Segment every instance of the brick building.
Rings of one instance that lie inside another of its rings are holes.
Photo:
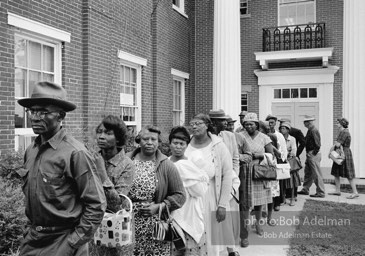
[[[302,122],[303,114],[316,114],[323,144],[323,167],[330,167],[330,162],[325,156],[336,135],[335,119],[343,115],[350,120],[350,131],[354,139],[352,145],[356,166],[364,166],[365,162],[359,157],[363,151],[360,142],[365,140],[358,127],[362,127],[361,115],[365,106],[361,98],[364,92],[360,85],[365,79],[361,71],[365,66],[363,61],[364,51],[360,44],[364,38],[362,20],[365,3],[361,0],[229,0],[152,0],[148,1],[86,0],[5,0],[0,2],[0,110],[0,153],[10,149],[22,149],[34,138],[25,113],[15,100],[30,95],[33,84],[40,80],[50,80],[63,85],[68,92],[68,98],[78,106],[77,110],[69,113],[63,125],[79,139],[86,141],[91,139],[94,128],[105,114],[114,114],[122,117],[132,131],[138,131],[142,125],[153,124],[160,126],[165,133],[174,125],[186,123],[196,112],[207,112],[213,108],[222,108],[234,118],[242,110],[256,112],[262,118],[271,113],[291,119],[293,124],[305,132]],[[357,175],[365,177],[365,172],[357,168]],[[313,44],[308,47],[305,42]]]

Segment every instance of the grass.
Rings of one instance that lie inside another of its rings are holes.
[[[355,205],[343,203],[338,203],[325,201],[307,200],[299,217],[300,223],[296,228],[293,239],[292,237],[289,242],[290,246],[288,253],[289,256],[310,256],[314,255],[327,256],[349,256],[364,255],[365,247],[365,213],[365,205]]]

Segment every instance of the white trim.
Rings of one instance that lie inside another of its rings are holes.
[[[171,74],[178,77],[186,79],[189,79],[190,75],[191,74],[181,71],[180,71],[176,69],[171,68]]]
[[[173,3],[172,7],[173,9],[186,18],[188,18],[187,14],[185,14],[184,10],[183,10],[175,5]]]
[[[8,24],[19,28],[46,36],[63,42],[68,42],[68,44],[71,40],[71,33],[52,27],[36,21],[8,12]]]
[[[118,53],[118,58],[134,63],[143,66],[147,66],[147,59],[131,54],[127,52],[125,52],[121,50],[119,50]]]
[[[181,83],[181,92],[180,90],[181,98],[181,116],[179,121],[179,125],[183,125],[185,122],[185,112],[186,114],[185,107],[185,83],[186,85],[185,79],[184,77],[180,77],[173,75],[173,80],[178,81]],[[173,99],[173,108],[174,106],[174,97]],[[171,111],[174,112],[174,110]],[[174,82],[173,85],[174,87]]]

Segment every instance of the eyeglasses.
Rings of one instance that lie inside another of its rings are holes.
[[[201,121],[197,121],[195,122],[190,122],[189,125],[191,126],[195,126],[193,125],[198,126],[205,123],[206,122]]]
[[[26,111],[30,117],[34,117],[36,116],[41,119],[44,119],[46,115],[53,113],[55,113],[58,111],[47,111],[39,110],[27,109]]]

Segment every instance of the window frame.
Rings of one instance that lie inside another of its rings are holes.
[[[239,5],[240,13],[240,17],[242,18],[246,18],[251,17],[251,14],[249,12],[249,1],[251,0],[240,0],[240,7]],[[242,3],[246,3],[246,7],[245,7],[247,11],[247,13],[245,14],[241,14],[241,9],[243,9],[241,5]]]
[[[246,92],[241,92],[241,111],[248,111],[248,93]],[[242,103],[244,94],[245,96],[246,94],[246,100],[245,98],[246,102],[246,105],[243,105]]]
[[[62,42],[70,42],[71,34],[67,32],[21,16],[8,12],[8,24],[17,28],[14,33],[14,44],[18,38],[19,38],[53,47],[54,51],[53,61],[54,69],[53,76],[54,74],[54,82],[58,84],[62,84]],[[24,150],[28,146],[33,138],[37,136],[34,132],[32,128],[15,128],[15,122],[14,124],[14,150],[17,151],[24,146]],[[16,97],[14,94],[14,102],[22,98],[29,97],[29,76],[27,76],[27,90],[22,97]],[[21,139],[21,135],[24,139],[24,145],[19,145]],[[28,67],[19,67],[28,71],[32,69]],[[14,73],[16,68],[15,63],[15,51],[14,54]],[[15,113],[15,107],[14,109],[14,115]]]
[[[174,4],[172,0],[172,8],[186,18],[188,18],[187,14],[185,12],[185,0],[178,0],[180,4],[178,5]]]
[[[180,106],[181,110],[176,110],[174,109],[175,103],[175,98],[173,94],[172,111],[172,115],[175,112],[180,111],[180,120],[178,124],[177,125],[174,121],[174,114],[172,120],[172,124],[173,126],[178,125],[184,125],[185,121],[185,112],[186,114],[185,107],[185,102],[186,98],[185,93],[186,83],[190,76],[188,73],[180,71],[175,69],[171,69],[172,78],[173,82],[172,84],[173,88],[173,92],[174,94],[174,88],[175,84],[174,80],[180,82],[181,87],[180,88]]]
[[[298,6],[298,4],[300,5],[306,2],[313,2],[314,19],[313,22],[307,22],[304,24],[315,23],[316,23],[316,0],[291,0],[294,1],[298,1],[296,2],[290,3],[286,3],[286,5],[294,5]],[[283,5],[282,1],[286,1],[284,0],[278,0],[277,5],[278,3],[278,26],[291,26],[300,25],[304,23],[298,23],[297,20],[297,14],[295,18],[294,24],[280,24],[281,20],[280,18],[281,10],[281,6]]]

